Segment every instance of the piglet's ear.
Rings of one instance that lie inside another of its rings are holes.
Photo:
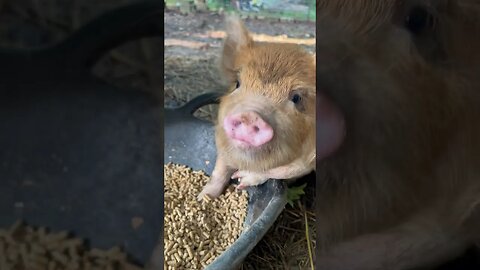
[[[226,36],[225,46],[231,46],[232,48],[237,50],[246,47],[250,46],[253,42],[252,38],[250,36],[248,31],[240,18],[236,14],[226,15],[225,21],[226,25],[226,30],[227,38]]]
[[[236,70],[235,63],[238,56],[241,51],[253,45],[253,40],[250,35],[248,31],[241,20],[237,15],[227,15],[225,19],[226,25],[226,37],[224,43],[222,56],[221,63],[221,68],[223,72],[227,78],[226,78],[229,82],[236,80]]]

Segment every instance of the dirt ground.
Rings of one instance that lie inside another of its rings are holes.
[[[164,20],[165,29],[164,78],[165,107],[179,106],[197,95],[207,92],[223,92],[226,88],[221,79],[217,67],[217,63],[224,35],[222,15],[207,12],[184,15],[172,10],[166,10]],[[315,244],[314,188],[310,185],[306,189],[306,194],[292,207],[288,205],[268,233],[249,255],[243,265],[242,269],[310,269],[306,235],[306,228],[305,215],[307,219],[310,240]],[[311,22],[286,22],[275,20],[246,19],[245,24],[254,34],[254,39],[259,41],[296,43],[301,45],[307,50],[311,52],[315,51],[315,24]],[[202,118],[211,119],[215,117],[215,106],[204,108],[197,115]]]

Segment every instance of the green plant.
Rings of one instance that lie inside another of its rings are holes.
[[[304,190],[306,186],[306,183],[300,186],[296,186],[287,188],[287,203],[291,205],[293,208],[295,200],[296,201],[299,200],[300,196],[305,194]]]

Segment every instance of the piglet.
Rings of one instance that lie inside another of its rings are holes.
[[[261,184],[270,179],[294,179],[305,175],[314,170],[316,153],[315,146],[315,57],[298,46],[289,44],[260,44],[255,42],[239,18],[235,16],[227,16],[226,21],[227,34],[223,49],[220,66],[225,78],[231,86],[227,94],[220,99],[219,110],[215,134],[217,153],[216,164],[209,183],[204,188],[197,198],[201,199],[206,194],[212,197],[217,197],[223,192],[230,179],[239,179],[238,189]]]

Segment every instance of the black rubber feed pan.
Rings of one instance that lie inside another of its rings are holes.
[[[165,163],[171,162],[186,165],[195,170],[204,170],[210,175],[213,170],[216,158],[216,152],[214,136],[214,128],[213,123],[195,118],[192,114],[202,106],[215,103],[220,96],[218,93],[208,93],[195,98],[182,107],[174,109],[165,109],[165,142],[164,157]],[[247,188],[249,200],[246,218],[243,231],[239,238],[222,254],[205,269],[214,270],[236,269],[240,267],[242,262],[266,233],[283,210],[287,201],[285,181],[272,179],[259,186]]]
[[[163,35],[162,17],[163,1],[148,1],[124,7],[107,13],[87,25],[58,45],[40,50],[0,50],[0,226],[10,226],[15,220],[20,219],[33,226],[45,226],[55,230],[68,230],[80,237],[88,239],[91,247],[106,248],[121,245],[140,264],[147,262],[161,232],[163,191],[162,147],[163,139],[162,125],[163,103],[151,95],[138,91],[118,89],[99,80],[91,75],[91,67],[105,52],[127,41],[142,37]],[[143,225],[136,230],[132,228],[131,223],[133,217],[143,218]]]

